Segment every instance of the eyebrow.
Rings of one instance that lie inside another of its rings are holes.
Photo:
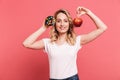
[[[59,18],[55,19],[58,20],[62,20]],[[68,18],[66,18],[63,20],[68,20]]]

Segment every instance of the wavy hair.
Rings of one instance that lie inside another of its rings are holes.
[[[59,10],[55,12],[54,17],[56,21],[56,19],[58,14],[61,13],[65,14],[68,18],[69,24],[69,28],[67,32],[67,40],[66,38],[67,43],[71,44],[69,45],[74,45],[76,41],[76,35],[73,28],[74,28],[72,18],[70,15],[70,14],[67,10],[63,9],[59,9]],[[56,28],[56,22],[51,30],[50,35],[51,42],[53,42],[57,40],[59,36],[59,33]]]

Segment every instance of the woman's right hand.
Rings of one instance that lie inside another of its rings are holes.
[[[42,24],[42,28],[46,29],[50,26],[45,25],[45,19]]]

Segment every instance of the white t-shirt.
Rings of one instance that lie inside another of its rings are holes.
[[[76,63],[77,55],[78,50],[82,47],[80,44],[80,38],[82,37],[78,36],[77,36],[75,45],[72,46],[67,43],[61,44],[63,45],[58,45],[55,43],[51,43],[49,38],[47,38],[43,39],[43,40],[45,47],[45,51],[48,55],[49,62],[50,66],[50,78],[57,79],[61,79],[69,77],[74,75],[78,73],[77,71],[77,67]]]

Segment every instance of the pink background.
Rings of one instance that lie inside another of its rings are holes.
[[[22,46],[22,43],[26,37],[27,37],[41,26],[43,21],[46,16],[51,15],[57,10],[61,8],[67,9],[71,14],[73,18],[76,17],[75,12],[76,8],[79,6],[84,6],[90,9],[105,22],[108,27],[108,30],[101,36],[94,41],[84,46],[83,47],[79,52],[77,62],[78,62],[78,66],[79,74],[81,80],[120,80],[120,49],[118,49],[120,44],[120,35],[119,37],[120,31],[120,0],[0,0],[0,80],[48,80],[49,76],[49,67],[48,62],[47,55],[43,53],[44,52],[40,50],[36,50],[26,49],[26,48]],[[81,28],[75,28],[75,31],[79,34],[87,33],[91,31],[95,28],[95,26],[92,21],[87,17],[89,16],[81,16],[84,21],[84,22]],[[41,38],[48,36],[49,32],[50,31],[46,31]]]

